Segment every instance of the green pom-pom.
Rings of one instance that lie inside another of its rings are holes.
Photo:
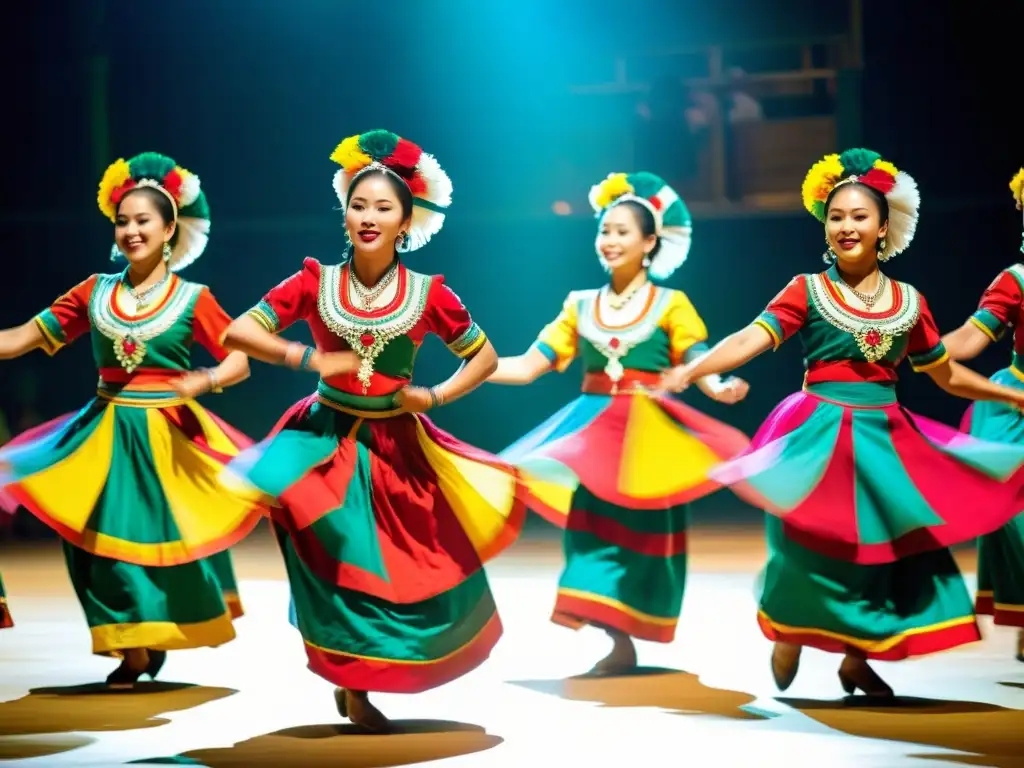
[[[210,211],[206,196],[204,191],[201,188],[198,197],[191,204],[180,209],[179,212],[179,217],[189,217],[210,220]]]
[[[860,148],[845,150],[840,156],[840,162],[844,169],[847,175],[855,175],[859,176],[865,174],[872,169],[874,163],[882,157],[879,154],[871,150]]]
[[[662,178],[652,173],[644,171],[627,175],[627,180],[634,189],[637,196],[645,198],[650,198],[657,194],[666,184]]]
[[[680,226],[685,227],[692,226],[692,218],[689,211],[682,198],[677,197],[662,214],[662,219],[663,225],[667,227]]]
[[[175,161],[167,156],[154,152],[145,152],[131,158],[128,162],[132,177],[136,181],[145,178],[162,181],[167,174],[176,167]]]
[[[399,137],[390,131],[380,129],[376,129],[361,134],[358,141],[360,149],[375,160],[382,160],[392,154],[398,145]]]
[[[815,201],[812,205],[811,212],[814,217],[820,221],[824,222],[826,215],[826,209],[824,201]]]

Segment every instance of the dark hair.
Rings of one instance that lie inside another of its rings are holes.
[[[116,213],[120,215],[120,207],[129,196],[135,194],[143,195],[152,203],[165,225],[175,221],[175,211],[171,201],[166,194],[150,186],[136,186],[126,192],[118,203]],[[173,246],[177,242],[178,232],[176,228],[169,243]]]
[[[875,203],[879,211],[880,217],[880,223],[887,222],[889,215],[889,206],[886,197],[876,189],[859,181],[855,181],[840,185],[835,186],[826,198],[825,205],[826,214],[836,193],[844,187],[854,185],[859,189],[864,191]]]
[[[396,173],[379,168],[373,168],[359,173],[347,191],[346,208],[356,188],[364,180],[372,176],[379,176],[385,179],[398,199],[403,213],[403,219],[408,219],[413,214],[413,196],[409,187]]]
[[[657,234],[657,226],[653,213],[644,205],[634,200],[623,200],[610,205],[602,215],[602,219],[614,207],[626,207],[631,211],[644,239]],[[661,240],[659,236],[649,256],[652,260],[661,249]]]
[[[140,194],[148,198],[152,203],[166,225],[175,221],[174,207],[166,194],[150,186],[136,186],[126,192],[118,203],[117,209],[117,213],[120,214],[120,208],[126,198],[134,194]]]

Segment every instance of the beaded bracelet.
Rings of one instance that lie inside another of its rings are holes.
[[[435,386],[428,389],[431,398],[432,408],[436,408],[444,404],[444,396],[439,387]]]

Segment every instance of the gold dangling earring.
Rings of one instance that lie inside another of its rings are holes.
[[[830,266],[834,264],[837,259],[837,257],[835,253],[832,249],[827,238],[826,237],[827,250],[822,254],[822,258],[825,264]]]

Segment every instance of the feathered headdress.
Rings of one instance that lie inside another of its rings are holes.
[[[822,223],[826,220],[826,200],[834,188],[844,183],[858,182],[876,190],[886,198],[889,208],[889,223],[883,252],[879,253],[879,260],[887,260],[906,249],[914,237],[919,214],[920,197],[916,182],[909,174],[899,170],[891,163],[886,161],[877,153],[867,149],[851,149],[839,154],[831,154],[814,164],[808,172],[801,189],[804,207]]]
[[[656,232],[661,244],[648,269],[649,274],[656,279],[666,279],[677,270],[686,259],[691,246],[692,220],[686,205],[676,192],[660,176],[647,172],[639,172],[631,174],[619,173],[610,174],[605,180],[590,189],[589,201],[596,214],[600,216],[611,206],[620,202],[633,201],[642,205],[652,213],[656,224]]]
[[[177,165],[173,159],[155,152],[144,152],[128,160],[119,159],[108,167],[99,183],[98,204],[101,211],[111,222],[116,222],[117,206],[126,193],[139,186],[150,186],[165,194],[170,200],[175,213],[176,237],[167,267],[173,271],[182,270],[201,256],[208,242],[210,227],[210,214],[208,204],[198,176]],[[121,255],[115,244],[112,251],[112,259]]]
[[[386,130],[373,130],[344,139],[335,149],[329,158],[342,167],[334,176],[334,187],[343,210],[347,207],[349,190],[361,172],[374,168],[381,168],[399,177],[409,188],[413,195],[414,209],[410,228],[399,250],[412,251],[425,245],[443,226],[446,208],[451,204],[453,187],[450,179],[433,156],[423,151],[419,146]]]

